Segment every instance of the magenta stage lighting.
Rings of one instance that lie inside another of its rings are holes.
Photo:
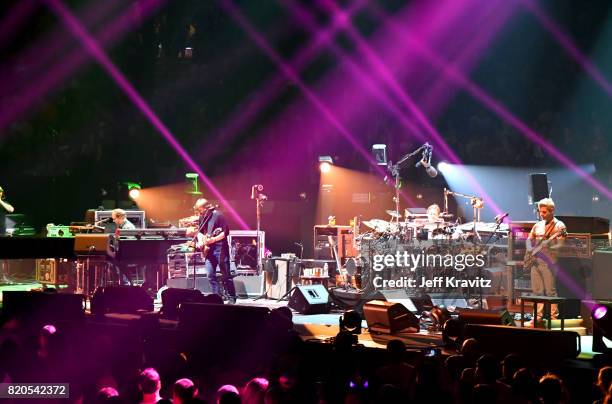
[[[46,4],[60,19],[72,33],[81,43],[85,49],[100,65],[115,82],[132,102],[145,116],[176,152],[184,161],[188,167],[199,174],[212,193],[227,210],[232,217],[242,229],[248,229],[246,222],[242,219],[231,205],[227,203],[226,199],[203,172],[166,126],[159,118],[131,84],[114,64],[95,40],[90,35],[64,4],[59,0],[45,0]]]
[[[261,111],[282,93],[286,88],[286,78],[281,72],[258,87],[245,102],[238,105],[222,126],[215,129],[210,137],[197,153],[203,161],[212,156],[213,149],[207,146],[218,141],[230,142],[242,130],[247,127],[258,118]],[[331,41],[342,27],[342,20],[334,19],[323,29],[318,29],[310,41],[298,50],[294,56],[288,61],[289,65],[298,73],[310,66],[311,62],[320,55],[325,46]],[[345,10],[347,20],[365,6],[365,0],[354,1],[354,3]]]
[[[424,43],[416,38],[412,37],[404,28],[395,24],[394,27],[403,38],[411,43],[421,56],[425,57],[431,64],[441,69],[443,74],[449,79],[455,82],[491,111],[495,113],[507,123],[516,128],[523,136],[541,147],[558,161],[573,171],[582,178],[589,184],[607,197],[608,199],[612,199],[612,191],[594,178],[586,171],[578,166],[577,164],[544,139],[524,122],[483,89],[473,82],[464,74],[458,70],[451,64],[444,60],[432,50]]]
[[[422,127],[441,150],[442,154],[458,165],[462,162],[430,122],[424,113],[416,104],[394,77],[394,74],[372,48],[351,25],[349,20],[346,29],[352,39],[357,45],[364,59],[375,73],[374,77],[380,79],[397,97],[416,119],[421,128],[409,120],[405,113],[398,108],[393,100],[379,88],[380,86],[372,77],[371,72],[367,72],[350,58],[344,50],[332,43],[328,44],[332,50],[344,63],[351,71],[374,95],[378,99],[389,109],[408,130],[412,134],[422,140],[427,140]],[[290,3],[290,9],[300,23],[313,32],[317,32],[316,20],[305,11],[294,3]],[[466,172],[467,177],[478,194],[480,194],[496,213],[500,213],[501,209],[497,205],[471,176]],[[331,1],[327,6],[331,12],[343,12]],[[427,173],[433,177],[434,167]]]
[[[43,43],[19,55],[39,69],[38,80],[32,80],[23,85],[17,87],[12,83],[5,80],[0,87],[3,96],[14,97],[12,104],[0,112],[0,129],[5,127],[23,115],[41,101],[45,95],[55,89],[61,82],[65,80],[81,66],[88,61],[87,53],[78,48],[67,54],[61,62],[51,66],[51,62],[56,55],[55,46],[49,46],[47,40]],[[108,45],[118,39],[120,35],[124,34],[138,23],[138,18],[144,18],[151,14],[163,4],[166,0],[145,0],[133,4],[121,15],[100,29],[96,33],[98,39],[101,44]],[[108,7],[112,2],[107,1],[95,3],[92,9],[87,8],[85,18],[90,25],[99,23],[100,16],[106,16]],[[49,62],[44,64],[40,62],[46,58]],[[14,94],[20,94],[16,98]]]
[[[606,316],[608,312],[608,308],[605,306],[599,306],[594,309],[592,314],[593,318],[593,319],[598,321],[601,320]]]
[[[598,304],[592,310],[591,315],[593,322],[593,351],[606,353],[608,354],[612,352],[612,314],[610,311],[611,307],[608,305],[604,305]]]
[[[612,97],[612,85],[588,57],[584,55],[571,38],[565,33],[561,29],[545,12],[534,0],[522,0],[521,3],[537,18],[540,23],[556,40],[567,53],[573,58],[610,97]]]
[[[231,0],[222,0],[221,5],[237,23],[249,36],[259,48],[263,50],[270,59],[275,63],[282,73],[298,87],[304,95],[313,105],[338,132],[342,136],[348,141],[355,150],[375,169],[377,173],[383,177],[386,175],[385,171],[380,167],[376,163],[365,149],[356,138],[333,112],[313,90],[303,82],[292,67],[287,64],[283,59],[268,43],[265,39],[250,23]]]

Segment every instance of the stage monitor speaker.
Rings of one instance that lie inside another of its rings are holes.
[[[370,332],[390,334],[400,331],[411,332],[419,332],[419,319],[402,304],[378,300],[374,300],[364,304],[364,316],[367,322]]]
[[[161,292],[162,307],[160,312],[164,317],[171,318],[178,318],[179,308],[180,305],[186,303],[204,303],[205,297],[200,290],[195,289],[175,288],[167,288]],[[221,304],[223,303],[221,299]]]
[[[612,268],[612,249],[607,249],[605,250],[597,250],[593,252],[592,267],[592,273],[589,280],[589,288],[591,291],[592,298],[597,299],[612,299],[612,271],[609,270]]]
[[[559,257],[557,264],[559,271],[563,271],[564,277],[557,276],[555,281],[556,283],[557,296],[567,298],[563,306],[564,318],[577,318],[580,314],[580,301],[583,299],[598,298],[597,296],[589,294],[587,287],[591,282],[593,260],[589,259],[572,257]],[[608,288],[606,295],[612,296]]]
[[[139,311],[154,311],[153,299],[147,293],[145,289],[137,286],[109,286],[107,287],[101,287],[96,290],[91,301],[91,312],[95,315],[103,315],[107,313],[136,313]]]
[[[482,324],[497,325],[514,326],[514,320],[511,314],[506,310],[484,310],[464,309],[459,311],[459,320],[460,320],[467,324]]]
[[[290,298],[288,305],[290,308],[295,310],[302,314],[316,314],[327,313],[329,309],[328,305],[329,301],[329,294],[326,288],[320,284],[310,285],[296,286]]]
[[[237,296],[241,298],[257,297],[261,296],[264,292],[263,286],[263,282],[264,274],[260,275],[240,275],[233,277],[233,281],[236,293]]]
[[[84,301],[84,296],[81,294],[65,294],[45,292],[29,291],[3,291],[3,313],[5,317],[10,318],[18,317],[23,319],[27,326],[37,326],[43,323],[80,322],[85,320]]]
[[[288,259],[280,258],[273,258],[266,260],[264,268],[266,281],[266,289],[268,298],[279,299],[285,295],[291,288],[291,276],[289,276],[289,265],[290,261]]]
[[[542,199],[549,197],[549,188],[547,174],[545,173],[533,173],[529,175],[529,188],[531,204],[535,204]]]
[[[182,277],[180,278],[169,278],[166,283],[169,288],[188,289],[193,289],[193,277]],[[196,279],[196,288],[194,288],[204,294],[208,294],[212,293],[212,288],[210,282],[208,278],[204,276],[197,276]]]
[[[74,251],[76,255],[107,255],[111,257],[115,256],[116,249],[114,245],[114,238],[112,234],[78,234],[75,236]]]
[[[531,362],[530,365],[538,365],[562,362],[567,359],[576,358],[580,352],[580,337],[578,333],[571,331],[550,330],[529,328],[511,327],[492,325],[468,324],[465,328],[465,338],[474,338],[480,342],[482,351],[493,354],[501,359],[510,353],[516,353],[522,356],[527,360]]]
[[[401,304],[406,307],[410,311],[419,313],[425,310],[422,305],[427,305],[427,300],[430,304],[431,300],[428,295],[424,295],[424,297],[409,297],[404,289],[380,289],[367,296],[367,300],[381,300]],[[427,310],[430,310],[434,306],[430,305]]]

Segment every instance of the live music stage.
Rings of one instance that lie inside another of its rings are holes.
[[[551,384],[557,393],[603,402],[612,392],[597,369],[612,362],[612,111],[611,5],[605,0],[399,0],[237,1],[7,0],[0,7],[0,399],[5,398],[4,383],[72,382],[75,402],[93,402],[97,394],[150,403],[179,394],[216,403],[224,392],[249,402],[288,402],[496,402],[500,386],[518,402],[555,401],[530,387]],[[572,369],[584,367],[590,369],[577,378]],[[245,388],[220,391],[227,383]],[[249,401],[247,391],[261,396]]]

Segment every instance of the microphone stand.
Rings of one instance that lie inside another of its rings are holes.
[[[252,196],[256,203],[256,255],[257,274],[259,275],[263,273],[263,267],[261,249],[260,233],[261,229],[261,208],[264,202],[267,198],[263,194],[259,193],[255,187],[252,190],[253,194]],[[254,299],[254,301],[264,298],[268,298],[268,289],[265,289],[261,295]],[[265,273],[262,280],[263,284],[265,284]]]
[[[395,164],[388,163],[388,169],[394,179],[395,195],[394,199],[395,201],[395,210],[399,216],[400,209],[400,170],[405,163],[411,158],[430,146],[426,143],[417,149],[412,152],[405,155]],[[399,227],[399,217],[400,216],[392,218],[391,223],[394,218]]]
[[[261,209],[263,206],[263,204],[266,199],[264,195],[260,193],[258,193],[255,199],[256,201],[256,235],[257,262],[257,273],[260,274],[262,270],[262,255],[260,250],[262,248],[260,239],[261,239],[260,235],[261,227]]]

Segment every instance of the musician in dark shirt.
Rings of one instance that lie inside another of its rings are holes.
[[[222,282],[230,304],[236,303],[236,293],[230,271],[229,247],[227,239],[227,235],[229,235],[229,228],[225,218],[221,211],[210,205],[206,199],[202,198],[196,201],[194,208],[200,214],[198,239],[196,248],[205,252],[205,269],[214,293],[221,295],[220,286],[217,280],[216,273],[217,266],[219,267],[222,277]]]

